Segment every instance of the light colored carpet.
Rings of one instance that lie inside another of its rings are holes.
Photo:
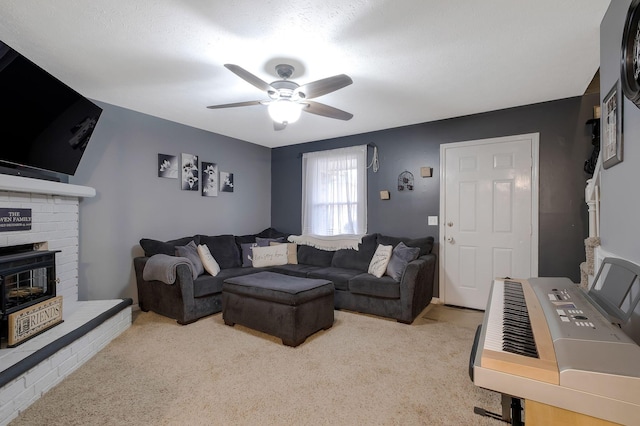
[[[220,313],[185,326],[153,313],[136,313],[131,327],[79,369],[22,413],[10,425],[383,425],[501,425],[505,423],[473,414],[474,405],[500,413],[499,394],[475,387],[468,377],[468,363],[475,329],[482,320],[482,312],[431,304],[412,325],[407,325],[376,317],[344,311],[335,311],[335,323],[331,329],[317,333],[297,348],[285,347],[279,339],[239,326],[225,326]]]

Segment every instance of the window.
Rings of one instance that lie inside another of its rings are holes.
[[[361,235],[366,233],[367,227],[366,220],[367,216],[366,177],[367,145],[303,154],[302,167],[302,233],[306,234],[326,236],[349,234]]]

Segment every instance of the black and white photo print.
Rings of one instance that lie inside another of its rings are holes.
[[[177,156],[173,155],[162,154],[158,154],[158,177],[169,178],[177,179],[178,175],[178,161]]]
[[[220,172],[220,188],[221,192],[234,192],[234,180],[233,173],[225,172]]]
[[[202,190],[201,195],[209,197],[218,195],[218,167],[216,163],[202,162],[201,165],[202,172],[201,174]]]
[[[198,156],[190,154],[182,153],[182,189],[192,191],[198,191],[199,187],[198,183],[199,179],[198,160]]]

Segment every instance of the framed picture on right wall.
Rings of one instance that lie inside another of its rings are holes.
[[[604,98],[601,110],[601,127],[602,131],[601,144],[601,150],[603,157],[603,167],[607,169],[618,163],[622,162],[623,137],[622,112],[622,97],[619,85],[619,81],[617,81]]]

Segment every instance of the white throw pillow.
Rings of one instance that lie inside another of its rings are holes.
[[[393,249],[393,245],[383,245],[379,244],[372,258],[368,269],[368,273],[373,275],[379,278],[383,276],[386,271],[387,266],[391,257]]]
[[[270,242],[270,245],[274,245],[287,244],[288,258],[287,264],[298,264],[297,257],[297,244],[295,243],[286,243],[274,242]]]
[[[253,265],[255,267],[262,267],[284,265],[288,263],[288,248],[286,244],[263,247],[253,247],[252,251]]]
[[[220,268],[217,262],[211,254],[209,249],[207,245],[203,244],[197,246],[197,251],[202,262],[204,268],[210,275],[215,276],[220,272]]]

